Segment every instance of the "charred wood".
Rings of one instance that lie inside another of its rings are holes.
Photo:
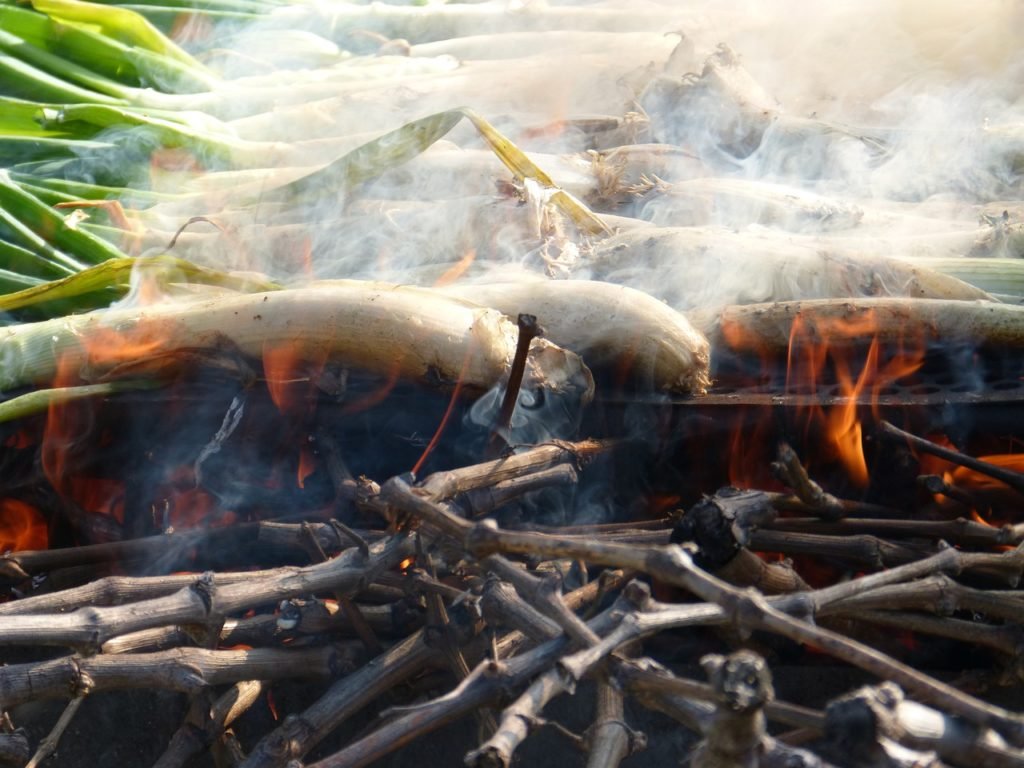
[[[292,760],[303,756],[343,722],[397,684],[422,670],[442,663],[442,655],[439,650],[427,644],[424,631],[420,630],[338,681],[312,706],[300,714],[289,716],[280,727],[263,738],[244,761],[245,768],[283,768]]]
[[[115,636],[152,628],[178,624],[217,625],[213,632],[219,632],[225,616],[238,611],[324,590],[354,592],[384,569],[395,565],[412,551],[411,541],[406,536],[395,536],[374,546],[372,557],[367,559],[353,549],[328,562],[303,568],[284,568],[259,580],[244,580],[222,586],[216,585],[212,573],[194,581],[193,585],[168,596],[148,599],[120,606],[96,607],[61,615],[30,614],[7,617],[0,634],[0,644],[36,644],[63,645],[96,648]]]
[[[632,660],[614,659],[612,667],[615,677],[626,690],[633,694],[650,698],[653,703],[665,703],[667,699],[675,700],[671,707],[677,714],[669,713],[694,730],[702,730],[714,709],[713,702],[716,693],[708,683],[678,677],[650,658]],[[769,720],[797,728],[820,732],[824,729],[824,712],[772,699],[765,704],[765,715]],[[678,718],[678,710],[685,707],[685,714]]]
[[[225,620],[218,637],[218,644],[225,646],[248,645],[253,647],[274,646],[300,638],[334,635],[357,637],[357,632],[347,615],[336,602],[293,599],[279,603],[276,615],[266,614],[246,618]],[[118,653],[157,650],[203,642],[202,633],[187,625],[157,628],[119,636],[105,642],[100,650],[105,653]],[[387,637],[404,637],[422,624],[422,612],[404,600],[396,603],[360,607],[360,613],[374,632]]]
[[[727,657],[715,654],[702,657],[701,664],[708,675],[714,704],[714,712],[707,722],[704,740],[698,745],[690,760],[691,768],[738,768],[758,764],[767,734],[764,707],[774,696],[770,672],[763,658],[749,651],[740,650]]]
[[[560,695],[574,692],[576,684],[598,664],[617,644],[605,644],[590,627],[565,633],[587,650],[602,647],[601,653],[573,654],[562,658],[551,668],[534,680],[523,694],[504,710],[499,728],[493,736],[466,757],[466,764],[480,768],[507,768],[515,751],[533,729],[544,723],[541,712],[551,700]],[[624,595],[630,603],[642,602],[650,595],[633,582]]]
[[[520,498],[525,494],[548,488],[576,485],[578,478],[578,473],[570,463],[564,463],[520,477],[499,482],[492,486],[469,491],[455,498],[456,502],[465,508],[470,517],[479,517]]]
[[[524,600],[511,584],[496,577],[490,577],[485,583],[480,601],[481,612],[489,627],[496,630],[506,629],[519,630],[536,642],[542,642],[558,636],[562,630],[558,625]]]
[[[750,536],[750,549],[761,552],[774,552],[789,556],[804,555],[820,558],[827,561],[835,559],[864,568],[879,570],[917,561],[934,553],[934,548],[926,549],[898,544],[878,537],[864,534],[844,536],[809,533],[796,533],[774,530],[758,530]]]
[[[917,610],[928,611],[943,616],[949,616],[958,611],[965,611],[1019,624],[1024,616],[1024,592],[1005,590],[979,590],[961,585],[945,574],[936,574],[903,584],[880,587],[859,595],[849,596],[821,610],[821,615],[828,615],[831,611],[886,610]]]
[[[36,768],[43,762],[56,753],[60,739],[70,723],[77,713],[84,699],[84,694],[79,694],[68,703],[52,729],[41,741],[35,753],[24,768]]]
[[[845,516],[845,509],[839,499],[824,491],[809,475],[791,446],[784,442],[779,445],[777,462],[772,465],[777,477],[794,491],[798,499],[812,509],[818,510],[823,518],[834,520]]]
[[[807,585],[788,563],[770,563],[760,558],[747,548],[757,528],[774,520],[777,514],[766,494],[755,491],[742,491],[732,488],[718,490],[714,496],[706,497],[691,508],[676,525],[672,533],[671,542],[676,543],[691,541],[698,547],[694,562],[732,584],[756,587],[767,595],[807,590]]]
[[[124,562],[151,560],[177,548],[184,552],[194,547],[221,548],[237,547],[244,550],[256,546],[275,548],[293,556],[303,552],[304,537],[313,536],[324,550],[335,553],[354,544],[336,525],[325,523],[293,524],[268,522],[241,523],[228,527],[173,532],[142,538],[50,550],[9,552],[0,557],[0,575],[15,580],[22,580],[30,575],[55,569],[111,562]],[[379,540],[381,532],[365,532],[357,535],[359,539]]]

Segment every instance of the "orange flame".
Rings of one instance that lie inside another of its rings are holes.
[[[862,488],[868,484],[868,466],[863,445],[863,419],[869,407],[873,416],[879,419],[881,398],[886,387],[918,370],[924,364],[925,338],[902,338],[880,344],[878,320],[874,312],[868,311],[843,319],[820,318],[798,314],[793,318],[786,356],[785,393],[796,400],[797,428],[808,453],[824,463],[833,463],[841,467],[852,484]],[[769,441],[773,430],[772,419],[763,414],[751,426],[749,414],[744,414],[732,437],[730,449],[730,482],[735,485],[764,487],[766,481],[771,484],[764,467],[771,461]],[[726,322],[721,325],[721,333],[728,346],[737,352],[760,354],[766,382],[773,379],[776,362],[774,351],[747,334],[740,323]],[[825,402],[818,394],[827,388],[832,402]]]
[[[0,503],[0,552],[28,550],[45,550],[48,545],[48,535],[46,523],[41,513],[28,504],[16,499],[2,499]]]
[[[316,395],[316,380],[323,372],[327,358],[326,346],[309,347],[296,342],[279,344],[267,343],[263,345],[263,363],[267,386],[272,400],[282,414],[293,416],[310,416]]]
[[[890,359],[881,364],[882,349],[877,337],[877,322],[873,311],[849,320],[820,321],[811,329],[798,314],[792,325],[787,360],[787,391],[817,391],[829,363],[836,380],[836,393],[841,402],[827,408],[817,403],[807,407],[805,414],[805,434],[810,437],[819,430],[823,430],[829,458],[837,460],[844,468],[850,480],[860,488],[868,484],[868,470],[862,442],[863,431],[859,403],[864,394],[869,393],[872,413],[878,417],[880,392],[894,382],[917,371],[923,363],[925,347],[923,342],[909,346],[902,340],[896,344]],[[856,372],[851,341],[860,338],[872,338],[866,357]]]
[[[179,530],[193,528],[203,525],[225,526],[235,522],[236,516],[233,512],[227,511],[214,515],[220,509],[216,497],[196,486],[194,467],[183,465],[167,473],[163,482],[155,488],[153,498],[159,500],[152,511],[155,526],[159,531],[171,527]]]
[[[85,351],[88,366],[107,368],[157,354],[163,350],[171,334],[165,324],[149,322],[139,324],[129,329],[110,328],[99,326],[91,329],[80,337],[80,341]],[[143,296],[155,299],[159,298],[159,292],[151,294],[144,290]],[[65,371],[66,376],[71,371]]]
[[[952,483],[978,489],[1007,489],[1007,485],[1001,481],[979,472],[965,467],[957,467],[952,472]],[[979,460],[1002,468],[1020,472],[1024,472],[1024,454],[999,454],[978,457]]]
[[[375,389],[362,397],[345,404],[342,410],[342,415],[351,415],[363,412],[377,405],[385,400],[399,382],[402,360],[397,359],[392,362],[385,380]]]
[[[87,511],[111,514],[123,522],[123,485],[104,478],[95,478],[76,475],[71,472],[69,457],[76,445],[82,442],[93,430],[93,420],[88,403],[70,403],[62,404],[52,403],[49,407],[40,453],[43,471],[53,488],[61,495],[72,500],[81,508]],[[76,383],[78,379],[77,372],[69,362],[70,358],[64,358],[58,362],[54,385],[58,387]]]
[[[441,287],[449,285],[457,281],[469,268],[475,260],[476,256],[476,250],[470,247],[463,255],[460,260],[445,271],[433,284],[437,287]]]
[[[275,700],[273,696],[272,691],[268,689],[266,695],[266,702],[274,720],[277,721],[280,719]]]
[[[269,344],[263,346],[263,364],[269,393],[273,402],[281,413],[299,423],[307,422],[312,416],[315,409],[317,397],[317,381],[322,374],[327,361],[326,346],[308,347],[299,343]],[[305,481],[316,469],[316,459],[311,447],[305,443],[300,447],[296,482],[299,488],[304,488]]]
[[[95,434],[94,402],[87,401],[56,403],[49,405],[41,447],[41,462],[44,473],[55,490],[85,510],[110,515],[122,523],[124,512],[124,483],[107,478],[84,476],[76,473],[71,458],[76,447],[89,441],[100,444],[110,436]],[[91,369],[108,370],[124,363],[136,364],[140,360],[162,350],[170,330],[164,325],[141,323],[127,330],[105,327],[91,328],[79,337],[80,349],[62,356],[57,362],[53,386],[57,388],[79,384],[83,378],[83,372]]]

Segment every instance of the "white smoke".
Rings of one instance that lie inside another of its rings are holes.
[[[187,216],[206,215],[225,225],[222,231],[198,230],[180,241],[181,254],[223,266],[265,271],[279,279],[356,276],[431,284],[472,250],[477,260],[459,279],[485,280],[513,275],[594,276],[626,282],[688,309],[712,299],[717,302],[794,298],[827,290],[804,275],[776,276],[780,255],[787,269],[801,269],[805,251],[841,256],[1018,255],[1012,246],[978,250],[992,226],[977,221],[985,206],[1019,199],[1024,152],[1024,53],[1018,44],[1024,5],[1013,0],[985,0],[980,3],[862,0],[808,5],[796,2],[496,2],[410,6],[324,2],[289,6],[254,28],[227,30],[218,40],[216,58],[238,86],[221,110],[240,139],[267,144],[265,168],[185,179],[184,190],[199,196],[157,206],[148,215],[150,248],[159,248]],[[738,251],[743,274],[694,271],[582,238],[511,177],[470,126],[462,124],[420,157],[346,194],[327,188],[300,207],[273,201],[272,189],[407,121],[465,104],[479,112],[527,152],[560,186],[590,205],[620,232],[643,229],[655,238],[678,226],[697,252],[719,253],[723,227],[731,254],[721,268],[734,270]],[[296,271],[295,251],[311,252],[311,271]]]

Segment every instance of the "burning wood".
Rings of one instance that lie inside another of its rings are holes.
[[[533,556],[574,556],[598,564],[618,564],[648,572],[657,579],[688,586],[706,583],[710,594],[721,594],[724,609],[712,604],[692,606],[655,606],[648,597],[637,595],[632,596],[635,607],[620,615],[613,610],[592,626],[583,625],[568,609],[579,605],[575,598],[565,603],[550,589],[558,583],[547,579],[548,587],[540,592],[535,590],[542,582],[529,577],[510,562],[492,555],[480,560],[479,568],[491,571],[497,579],[510,579],[519,595],[540,612],[515,614],[507,609],[487,610],[483,616],[497,616],[499,621],[520,624],[545,651],[539,656],[525,650],[522,662],[513,654],[506,663],[512,665],[507,673],[496,668],[494,672],[504,685],[524,684],[556,660],[558,665],[536,679],[534,685],[541,698],[522,698],[523,706],[530,702],[529,720],[539,717],[540,708],[558,692],[568,690],[563,683],[548,689],[542,680],[558,681],[569,671],[572,680],[582,680],[586,673],[608,654],[628,644],[632,638],[650,635],[671,626],[729,622],[732,610],[746,603],[731,603],[734,593],[693,569],[685,555],[640,548],[603,544],[592,538],[559,539],[535,534],[517,534],[476,527],[453,516],[453,512],[433,501],[467,486],[463,483],[439,476],[424,480],[418,495],[408,486],[398,481],[386,484],[380,509],[394,508],[409,516],[407,520],[420,519],[417,536],[438,545],[445,536],[455,536],[457,541],[465,540],[468,551],[481,555],[495,547],[509,551],[529,552]],[[267,580],[247,578],[233,586],[229,582],[222,586],[199,586],[210,591],[208,601],[197,602],[198,612],[193,616],[158,609],[155,602],[133,602],[124,607],[137,617],[130,626],[102,618],[98,608],[90,611],[88,640],[74,641],[60,632],[59,627],[62,620],[56,615],[32,617],[31,626],[17,627],[17,612],[5,619],[4,642],[24,642],[20,637],[31,637],[34,643],[55,641],[62,644],[102,643],[106,637],[137,631],[145,626],[171,626],[182,621],[200,626],[209,623],[211,615],[217,623],[225,621],[223,617],[249,605],[258,605],[291,595],[310,594],[329,584],[334,588],[343,582],[326,573],[342,573],[338,568],[340,560]],[[356,708],[365,706],[383,690],[382,685],[390,685],[422,669],[432,658],[434,664],[441,663],[442,654],[438,649],[424,643],[422,630],[364,669],[375,685],[367,687],[362,672],[352,672],[337,683],[338,693],[325,700],[323,705],[334,713],[313,730],[321,735],[313,739],[278,736],[266,743],[292,744],[282,754],[277,747],[271,752],[256,751],[249,759],[249,765],[283,765],[287,758],[302,756],[327,734],[326,728],[334,728]],[[960,555],[951,549],[935,557],[932,566],[923,561],[913,565],[911,570],[895,569],[870,577],[865,577],[820,593],[797,593],[793,602],[779,605],[800,612],[812,606],[819,615],[832,614],[871,620],[864,611],[872,599],[888,611],[899,608],[905,610],[908,604],[882,594],[890,585],[902,583],[915,608],[927,610],[927,602],[920,602],[922,582],[904,581],[926,573],[969,568],[998,567],[1008,557],[1019,559],[1019,552],[1008,555]],[[766,611],[763,620],[744,612],[741,626],[747,622],[789,635],[790,631],[842,656],[866,665],[870,669],[888,669],[888,674],[901,679],[922,693],[931,692],[955,712],[998,729],[1011,741],[1020,737],[1016,720],[1008,714],[966,698],[962,694],[880,655],[823,630],[809,630],[808,626],[780,620],[783,614],[756,600],[750,606]],[[334,757],[320,762],[324,765],[364,764],[394,744],[385,734],[400,726],[406,734],[422,732],[426,723],[438,724],[434,716],[450,718],[498,695],[501,688],[488,681],[487,667],[497,662],[484,660],[482,667],[465,681],[450,697],[444,697],[436,702],[441,709],[431,706],[421,712],[415,708],[382,731],[379,737],[368,737]],[[199,677],[189,684],[188,690],[197,690],[221,680],[274,679],[293,676],[291,664],[299,664],[303,675],[317,672],[299,649],[270,650],[275,642],[270,635],[263,641],[272,643],[264,654],[282,653],[281,662],[271,658],[272,666],[261,672],[248,668],[261,652],[253,651],[219,651],[214,653],[236,654],[241,664],[236,672],[224,661],[217,661],[216,678]],[[109,664],[102,661],[107,656],[80,659],[67,667],[77,675],[88,675],[90,690],[108,686],[167,685],[172,679],[159,676],[160,664],[151,663],[150,656],[136,651],[128,657],[135,658],[134,670],[149,669],[155,677],[143,677],[136,673],[117,672],[117,659],[124,659],[125,655],[109,656]],[[58,690],[43,683],[49,669],[65,662],[59,661],[10,667],[3,687],[5,704],[11,707],[28,695],[33,699]],[[354,547],[341,560],[351,562],[354,579],[349,582],[358,599],[358,591],[374,580],[377,567]],[[395,563],[412,550],[411,543],[404,535],[376,547],[388,547],[388,562]],[[514,639],[515,632],[497,644],[499,659],[522,648],[523,639]],[[563,631],[580,642],[594,647],[594,652],[568,653],[567,639],[560,639]],[[990,613],[993,617],[1014,615],[1015,608],[993,596],[994,600]],[[473,473],[481,477],[501,477],[494,473],[505,462],[499,461],[473,469]],[[528,733],[517,730],[518,735],[498,751],[507,756]],[[460,630],[468,633],[460,642],[472,653],[474,631],[471,624]],[[319,658],[325,653],[332,657],[337,652],[329,646],[315,646],[308,650]],[[579,593],[589,595],[585,600],[592,600],[600,593],[598,581]],[[510,728],[521,721],[523,716],[510,709],[505,716]],[[323,719],[311,711],[295,723],[306,722],[305,728],[313,728],[310,718]],[[15,680],[31,681],[30,693],[20,693]],[[1021,566],[1012,560],[1005,563],[1019,577]],[[747,522],[758,528],[771,519],[755,518]],[[472,593],[471,586],[468,592],[455,591],[456,603]],[[11,602],[7,607],[17,609],[33,601]],[[169,585],[156,578],[154,585],[166,591]],[[982,602],[973,601],[971,610],[985,610]],[[332,701],[345,702],[344,710],[336,710],[337,705],[327,704]],[[344,691],[361,691],[357,699]],[[632,620],[625,617],[631,611],[639,611]],[[57,682],[59,690],[66,690],[65,682]],[[323,570],[326,581],[314,575]],[[564,456],[572,456],[572,446],[564,446],[570,451]],[[190,661],[193,668],[198,669],[198,661]],[[283,616],[275,621],[279,627],[284,620]],[[82,605],[79,597],[70,604]],[[542,618],[541,614],[549,615],[554,621]],[[115,593],[123,598],[127,593],[120,591]],[[1007,754],[1011,747],[999,747]],[[477,569],[473,568],[466,572],[467,577]],[[942,631],[940,622],[933,631]],[[487,654],[487,644],[479,649]],[[930,631],[920,625],[917,631]],[[360,655],[355,647],[349,653]],[[108,655],[115,649],[111,647],[106,649]],[[177,651],[176,658],[187,651]],[[269,592],[264,591],[264,583],[270,588]],[[695,577],[704,581],[690,582]],[[337,539],[332,546],[342,544]],[[604,589],[612,589],[607,582]]]

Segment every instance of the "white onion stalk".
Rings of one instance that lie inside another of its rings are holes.
[[[814,300],[725,307],[708,332],[717,340],[723,334],[737,349],[784,350],[790,342],[793,322],[800,318],[802,339],[809,343],[828,341],[834,344],[865,345],[876,338],[882,341],[904,341],[909,339],[946,344],[953,342],[968,342],[998,349],[1020,349],[1024,344],[1024,307],[981,301],[910,300],[902,298],[869,298],[852,300]],[[874,324],[873,332],[843,339],[835,338],[834,330],[838,323],[863,323],[870,319]]]
[[[590,264],[597,275],[615,282],[627,281],[662,299],[680,311],[712,311],[725,305],[823,298],[846,298],[880,296],[966,300],[991,298],[988,294],[955,278],[893,258],[863,254],[829,252],[825,240],[805,241],[752,231],[736,233],[725,229],[677,228],[648,228],[625,232],[608,239],[595,248]]]
[[[509,283],[469,284],[445,288],[443,292],[500,310],[509,315],[525,312],[536,316],[547,337],[558,345],[580,353],[589,365],[606,364],[629,369],[632,380],[657,391],[703,392],[709,384],[709,346],[707,340],[693,328],[684,316],[647,294],[630,288],[597,281],[571,280],[552,280]]]
[[[243,295],[220,295],[186,303],[165,303],[143,308],[119,308],[4,328],[0,333],[0,389],[6,391],[25,385],[53,382],[58,368],[84,371],[86,379],[98,379],[122,362],[111,346],[120,340],[140,346],[146,351],[132,353],[128,361],[188,348],[211,348],[227,344],[250,356],[260,357],[266,345],[294,344],[297,351],[326,352],[329,359],[370,372],[433,384],[453,384],[459,379],[471,391],[483,391],[498,383],[510,367],[517,343],[517,327],[501,313],[428,290],[378,283],[347,281],[310,288]],[[576,355],[539,338],[532,344],[528,364],[529,381],[553,389],[578,387],[586,398],[593,385],[589,372]],[[103,345],[101,362],[89,348],[89,342]]]
[[[672,184],[644,205],[641,217],[660,226],[689,226],[712,225],[736,227],[758,224],[788,231],[805,232],[843,230],[857,227],[864,215],[863,210],[856,205],[793,186],[732,178],[703,178]]]

